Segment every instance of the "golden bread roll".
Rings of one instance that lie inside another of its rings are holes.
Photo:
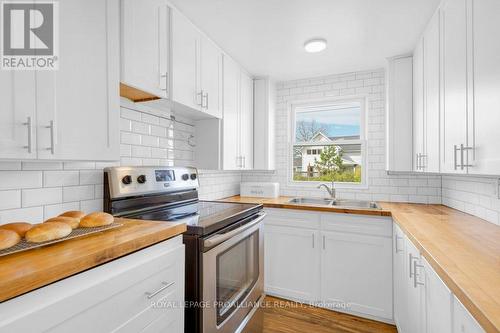
[[[0,229],[8,230],[16,232],[20,237],[24,237],[25,233],[33,227],[33,225],[29,223],[25,222],[13,222],[15,223],[10,223],[3,225],[0,226]]]
[[[28,242],[39,243],[59,239],[68,236],[72,231],[71,226],[65,223],[59,222],[48,222],[36,225],[25,234],[25,237]]]
[[[0,250],[6,249],[11,247],[15,245],[21,241],[21,237],[14,231],[10,230],[0,229]]]
[[[59,222],[68,224],[72,229],[74,229],[78,228],[80,221],[80,219],[78,218],[69,217],[65,216],[57,216],[59,217],[54,217],[47,220],[43,223],[52,222]]]
[[[59,216],[64,217],[70,217],[79,219],[79,220],[85,216],[85,213],[81,211],[68,211],[64,213],[59,215]]]
[[[96,227],[108,225],[113,223],[115,218],[111,215],[107,213],[99,212],[95,212],[88,215],[87,215],[80,220],[80,227],[86,228],[87,227]]]

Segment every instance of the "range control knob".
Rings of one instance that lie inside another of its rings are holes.
[[[122,178],[122,182],[123,184],[128,185],[132,183],[132,177],[129,175],[127,175]]]
[[[146,176],[144,175],[140,175],[139,177],[138,175],[137,181],[138,183],[143,184],[146,182]]]
[[[196,180],[197,178],[197,174],[194,173],[190,175],[191,180]]]
[[[189,174],[183,174],[182,177],[183,180],[186,181],[189,179]]]

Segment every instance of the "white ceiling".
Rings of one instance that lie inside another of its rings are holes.
[[[437,7],[440,0],[169,0],[237,61],[251,73],[255,75],[268,75],[280,81],[384,67],[386,57],[410,52]],[[304,41],[316,37],[328,39],[328,46],[325,52],[317,54],[306,53],[303,47]]]

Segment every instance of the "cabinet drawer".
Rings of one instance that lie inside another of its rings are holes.
[[[265,210],[267,214],[265,221],[265,225],[270,225],[287,226],[294,227],[311,229],[315,229],[319,228],[320,222],[319,214],[311,211],[294,210],[286,209],[270,209],[266,208]]]
[[[76,330],[90,332],[139,332],[156,322],[167,323],[183,318],[182,304],[184,299],[184,247],[181,236],[172,239],[108,263],[6,302],[0,305],[0,331],[23,332],[66,332]],[[166,306],[154,308],[155,302]],[[148,297],[147,292],[155,294]],[[33,304],[38,305],[34,309]]]
[[[392,219],[387,217],[376,217],[359,215],[343,214],[329,214],[321,214],[321,224],[322,230],[354,233],[378,236],[392,237]]]

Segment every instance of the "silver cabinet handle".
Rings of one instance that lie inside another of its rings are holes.
[[[209,95],[207,92],[206,97],[206,109],[209,109]]]
[[[395,252],[398,253],[402,252],[403,251],[399,249],[398,246],[398,240],[403,240],[403,238],[399,236],[396,235],[395,238]]]
[[[246,166],[246,157],[244,156],[242,156],[242,168],[245,168]]]
[[[416,170],[419,170],[419,155],[417,152],[416,157]]]
[[[312,247],[314,250],[315,246],[315,235],[313,232],[312,237]]]
[[[197,101],[199,96],[200,100],[200,103],[196,102],[196,104],[203,108],[204,104],[203,106],[203,100],[204,92],[205,91],[201,90],[202,91],[196,94],[197,98]]]
[[[418,264],[418,263],[415,257],[415,261],[413,263],[413,270],[414,288],[417,288],[418,285],[424,285],[424,283],[418,281],[417,278],[418,274],[417,273],[417,266],[418,268],[422,268],[425,266]]]
[[[208,95],[210,94],[206,93],[204,95],[202,90],[202,94],[201,99],[202,97],[201,103],[201,107],[207,109],[208,109]]]
[[[412,278],[414,273],[412,273],[413,261],[417,259],[418,258],[414,257],[413,256],[410,252],[409,255],[409,278]]]
[[[48,127],[47,125],[46,128],[50,129],[50,147],[46,149],[52,153],[50,154],[54,154],[55,152],[55,121],[51,120]]]
[[[457,151],[461,149],[456,146],[458,145],[454,145],[454,170],[457,170],[458,169],[457,158]]]
[[[462,143],[460,147],[461,155],[461,170],[462,170],[466,167],[472,167],[472,165],[468,163],[466,164],[464,164],[464,151],[470,151],[474,149],[472,147],[464,146]]]
[[[162,91],[168,91],[168,73],[166,72],[164,73],[160,73],[159,82],[159,86]]]
[[[427,155],[425,154],[420,154],[420,166],[421,170],[424,170],[425,169],[427,165],[426,161]]]
[[[323,242],[322,246],[324,251],[326,248],[326,237],[324,234],[322,238],[322,244]]]
[[[175,284],[175,282],[169,282],[171,283],[165,282],[163,280],[162,285],[164,285],[155,291],[153,292],[146,292],[145,294],[149,300],[155,296]]]
[[[28,153],[32,154],[32,148],[33,128],[32,117],[28,115],[27,120],[23,125],[27,126],[28,136],[28,141],[27,146],[24,146],[24,148],[28,150]]]

